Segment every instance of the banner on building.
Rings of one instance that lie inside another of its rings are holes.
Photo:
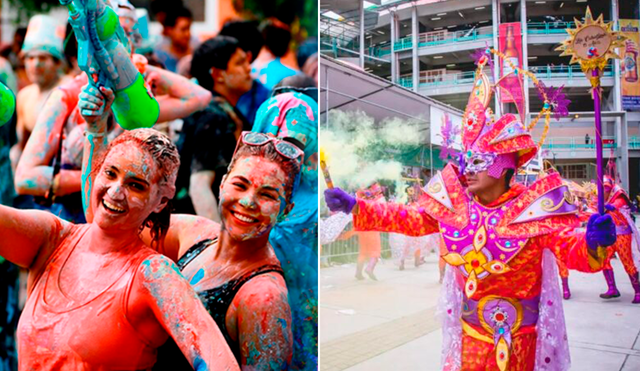
[[[620,64],[621,72],[622,108],[626,110],[640,111],[640,86],[638,64],[640,46],[640,21],[633,19],[619,19],[620,31],[628,38],[625,42],[625,49],[620,51],[623,58]]]
[[[520,113],[524,115],[524,100],[523,81],[522,74],[518,75],[514,73],[514,67],[522,68],[523,63],[521,22],[515,22],[513,23],[504,23],[499,26],[498,50],[504,55],[504,59],[500,58],[499,67],[500,80],[497,85],[500,89],[500,100],[504,103],[515,103]]]

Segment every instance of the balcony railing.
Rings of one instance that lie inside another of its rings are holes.
[[[472,84],[474,80],[474,75],[475,71],[470,71],[433,76],[427,76],[421,71],[419,88],[428,88],[446,86],[455,86],[465,84]],[[547,80],[552,79],[564,79],[571,80],[575,78],[585,79],[585,76],[578,65],[570,66],[535,66],[529,67],[529,70],[535,74],[539,78]],[[398,84],[410,90],[413,86],[413,80],[411,75],[404,75],[399,79]],[[613,65],[607,65],[603,72],[603,77],[613,77]]]
[[[567,66],[561,65],[563,66],[529,66],[529,71],[535,74],[539,78],[547,79],[552,78],[565,78],[570,80],[576,77],[581,78],[585,78],[585,76],[581,69],[579,65],[575,65]],[[614,76],[612,64],[608,64],[603,71],[603,77],[610,77]]]
[[[590,150],[595,151],[596,146],[595,143],[595,138],[589,138],[587,142],[584,136],[579,137],[547,137],[543,146],[543,150],[556,151],[575,151],[579,150],[581,151]],[[603,149],[616,148],[615,137],[611,136],[603,136]],[[540,140],[536,137],[536,141]],[[595,152],[593,154],[595,157]]]
[[[537,34],[548,35],[559,34],[566,35],[566,28],[575,28],[575,23],[572,21],[565,22],[564,20],[559,22],[529,22],[527,25],[527,32],[530,34]]]
[[[579,137],[547,137],[543,145],[543,149],[554,151],[566,151],[587,150],[591,150],[595,151],[596,146],[595,143],[594,138],[590,137],[588,143],[584,136]],[[640,150],[640,137],[636,136],[630,136],[628,139],[628,150]],[[615,137],[611,136],[603,136],[603,148],[605,149],[616,148],[616,144]],[[540,139],[536,139],[537,142]]]
[[[451,43],[471,41],[487,39],[491,39],[493,35],[491,27],[482,27],[482,28],[463,30],[451,32],[443,36],[439,36],[433,32],[419,34],[418,47],[421,48],[441,45],[447,43]],[[534,35],[566,35],[566,28],[575,28],[575,23],[572,21],[561,21],[557,22],[531,22],[527,24],[528,33]],[[394,51],[400,51],[413,48],[413,37],[409,36],[398,40],[394,44]],[[370,54],[378,56],[384,56],[391,53],[391,43],[389,42],[374,47],[376,50]]]

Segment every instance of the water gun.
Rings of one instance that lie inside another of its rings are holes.
[[[11,120],[15,110],[16,101],[13,92],[6,86],[0,82],[0,126],[2,126]]]
[[[73,29],[78,42],[78,66],[89,76],[89,83],[96,87],[104,87],[112,89],[116,95],[112,107],[116,122],[123,128],[127,130],[144,127],[152,127],[156,122],[159,115],[159,105],[145,85],[143,77],[131,61],[129,41],[120,25],[117,13],[102,0],[59,0],[62,5],[67,7],[69,12],[69,22]]]

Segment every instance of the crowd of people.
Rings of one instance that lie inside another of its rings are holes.
[[[232,370],[237,368],[317,370],[317,179],[318,147],[317,40],[312,38],[292,49],[291,25],[275,17],[261,21],[238,19],[227,21],[215,36],[202,40],[191,33],[193,14],[180,1],[156,10],[155,18],[164,26],[158,43],[153,46],[135,7],[127,0],[101,0],[96,22],[110,12],[117,15],[116,38],[104,45],[105,54],[124,47],[128,52],[124,62],[113,56],[112,61],[135,67],[157,109],[153,128],[123,128],[123,90],[116,84],[101,84],[105,72],[85,67],[87,49],[78,46],[73,28],[48,15],[33,16],[26,28],[18,28],[12,44],[1,51],[0,78],[8,97],[15,97],[15,111],[0,128],[0,257],[0,369],[81,369]],[[135,114],[136,107],[127,107],[127,113]]]

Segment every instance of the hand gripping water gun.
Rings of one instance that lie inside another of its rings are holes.
[[[127,130],[143,127],[150,127],[155,124],[159,115],[159,105],[146,87],[142,76],[131,61],[129,43],[119,22],[119,18],[116,12],[105,4],[105,0],[60,0],[61,4],[69,9],[69,20],[78,41],[78,63],[80,67],[89,77],[89,83],[96,87],[104,87],[111,88],[116,95],[112,107],[116,122],[123,128]]]
[[[15,97],[12,91],[6,86],[0,82],[0,127],[9,122],[15,110]]]

